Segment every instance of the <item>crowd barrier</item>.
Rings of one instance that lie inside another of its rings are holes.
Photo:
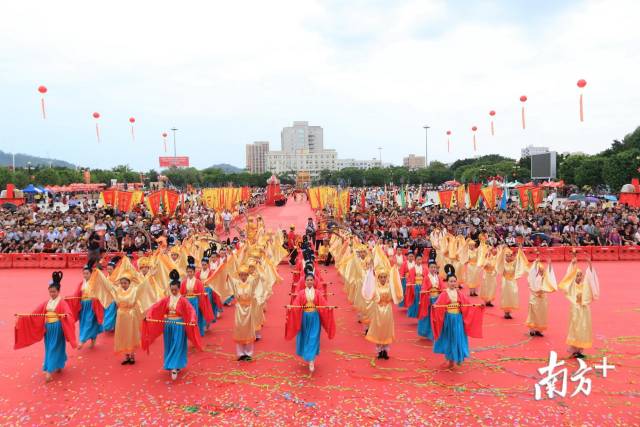
[[[529,262],[539,258],[544,261],[549,260],[559,262],[572,260],[574,250],[579,261],[585,261],[590,259],[594,261],[640,261],[640,246],[604,246],[582,247],[558,246],[560,247],[524,247],[523,251]],[[0,268],[44,268],[51,269],[74,268],[81,268],[87,263],[88,257],[87,253],[64,254],[30,253],[14,253],[10,254],[0,254]],[[125,253],[113,252],[105,255],[102,260],[103,265],[115,256],[125,257]],[[134,261],[138,258],[135,252],[132,257]]]

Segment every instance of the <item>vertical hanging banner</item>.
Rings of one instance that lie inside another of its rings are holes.
[[[163,190],[164,194],[163,201],[165,209],[165,213],[169,215],[174,215],[177,209],[180,197],[180,194],[175,191],[171,190]]]
[[[440,205],[446,208],[449,208],[451,204],[452,194],[453,196],[453,191],[451,190],[446,190],[442,191],[439,191],[438,194],[440,201]]]
[[[117,190],[103,190],[101,194],[102,199],[104,204],[111,207],[116,207],[117,199]]]
[[[450,151],[450,137],[452,133],[449,129],[446,133],[447,135],[447,149],[449,153]]]
[[[159,213],[162,199],[163,197],[163,191],[157,191],[153,192],[146,197],[145,200],[150,211],[153,216],[155,216]]]
[[[129,212],[131,209],[131,203],[133,194],[132,192],[124,191],[119,191],[117,195],[117,209],[123,212]]]
[[[459,186],[458,185],[456,192],[456,196],[457,206],[460,208],[465,208],[466,206],[466,196],[465,185],[463,184]]]
[[[470,207],[472,208],[476,207],[477,204],[481,194],[482,183],[471,183],[469,184],[468,185],[468,190],[470,202]]]
[[[165,154],[167,151],[167,136],[168,136],[167,132],[162,132],[163,144]]]

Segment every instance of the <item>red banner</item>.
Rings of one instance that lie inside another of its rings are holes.
[[[470,207],[472,208],[476,207],[476,205],[480,196],[482,184],[480,183],[470,183],[472,184],[468,184],[468,189],[470,201]]]
[[[124,191],[121,191],[117,192],[117,209],[121,211],[128,212],[131,208],[131,204],[133,193],[131,192]]]
[[[189,157],[185,156],[180,157],[159,157],[159,167],[189,167]]]
[[[159,213],[161,201],[162,200],[163,192],[161,191],[157,191],[150,194],[146,197],[146,201],[152,215],[156,215]]]
[[[177,208],[180,197],[179,193],[172,190],[163,190],[164,194],[163,203],[164,201],[165,212],[170,215],[174,214]]]
[[[453,192],[452,190],[447,190],[445,191],[439,191],[439,196],[441,205],[446,208],[450,208],[451,200]]]
[[[116,201],[116,197],[117,193],[116,190],[106,190],[102,192],[102,195],[105,205],[115,207]]]
[[[519,193],[520,203],[521,201],[521,206],[523,209],[527,209],[529,205],[529,200],[528,193],[530,189],[529,187],[518,187],[517,189]]]

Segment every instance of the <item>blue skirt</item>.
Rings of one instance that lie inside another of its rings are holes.
[[[85,343],[86,341],[96,339],[97,335],[102,332],[102,325],[99,324],[93,309],[93,300],[83,300],[81,303],[81,308],[79,316],[79,335],[80,343]]]
[[[206,320],[205,320],[203,315],[199,308],[199,301],[198,297],[189,297],[188,300],[190,302],[196,313],[199,331],[201,336],[204,336],[205,331],[206,327]]]
[[[408,308],[407,313],[408,317],[411,318],[418,318],[419,302],[420,298],[421,286],[416,284],[414,287],[414,297],[413,304]]]
[[[404,296],[406,292],[406,278],[401,278],[401,283],[403,294]],[[404,298],[399,304],[398,306],[401,307],[405,307],[404,300]]]
[[[187,365],[187,339],[184,325],[180,325],[173,322],[183,322],[181,318],[177,319],[167,320],[164,325],[163,337],[164,343],[164,363],[163,367],[165,370],[182,369]]]
[[[215,302],[213,290],[209,287],[205,287],[205,291],[207,294],[208,299],[212,307],[212,309],[214,316],[212,323],[216,323],[218,316],[218,314],[222,312],[222,308],[218,306]]]
[[[229,297],[223,302],[224,305],[228,305],[233,301],[234,297],[233,295]]]
[[[66,343],[61,321],[57,321],[52,323],[46,323],[46,330],[44,338],[45,346],[45,356],[43,368],[44,372],[52,373],[60,369],[64,368],[67,359],[66,350]]]
[[[312,312],[304,312],[303,314],[301,328],[296,337],[296,353],[306,361],[313,361],[319,353],[320,339],[320,332],[321,328],[319,315],[317,311]]]
[[[463,318],[461,313],[454,314],[446,312],[441,333],[433,348],[434,353],[444,354],[446,359],[459,364],[470,355],[469,351],[468,340],[464,330]]]
[[[116,322],[117,310],[117,306],[115,302],[111,303],[104,311],[103,328],[104,331],[114,331]]]
[[[433,333],[431,325],[431,317],[430,319],[431,311],[431,307],[430,305],[428,315],[423,318],[418,320],[417,332],[419,336],[426,338],[433,341]],[[432,306],[438,298],[437,296],[430,296],[430,302]]]

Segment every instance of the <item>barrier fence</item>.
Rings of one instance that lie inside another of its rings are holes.
[[[640,261],[640,246],[604,246],[582,247],[561,246],[559,247],[524,247],[523,251],[528,260],[532,261],[539,257],[544,261],[550,260],[559,262],[571,260],[574,250],[579,261],[585,261],[590,259],[594,261]],[[0,255],[0,269],[5,268],[81,268],[87,263],[88,257],[87,253],[61,254],[37,253],[9,253]],[[111,252],[103,257],[102,262],[106,264],[113,256],[125,256],[125,253]],[[137,254],[133,253],[133,260],[137,259]]]

